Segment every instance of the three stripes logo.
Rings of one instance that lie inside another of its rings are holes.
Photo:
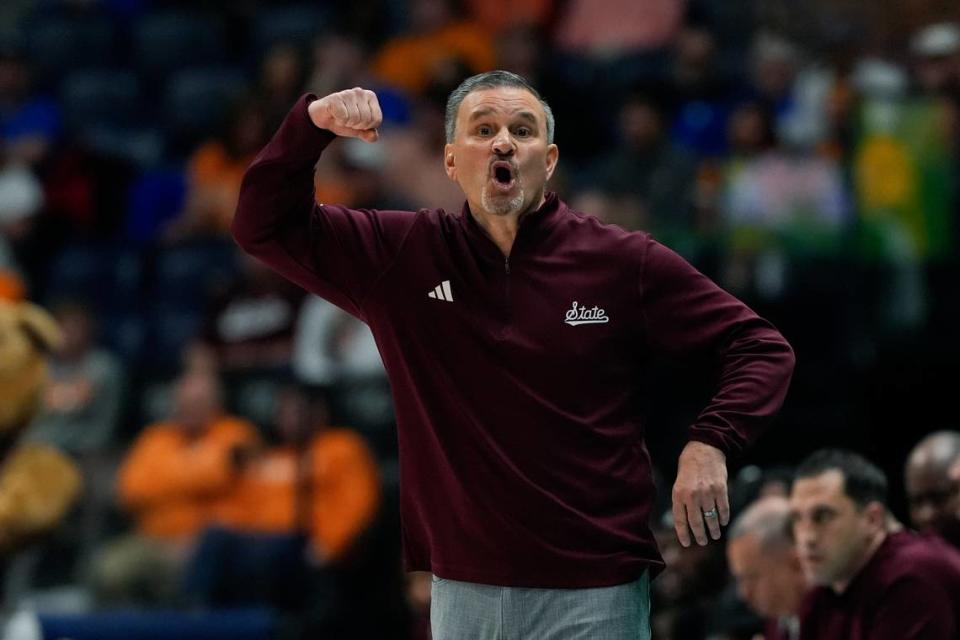
[[[448,302],[453,302],[453,298],[451,286],[449,280],[444,280],[441,284],[436,286],[432,291],[428,292],[428,297],[430,298]]]

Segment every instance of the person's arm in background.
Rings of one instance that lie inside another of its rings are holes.
[[[116,432],[123,400],[124,388],[124,380],[122,366],[114,356],[106,352],[101,352],[96,354],[92,361],[90,375],[94,393],[88,405],[80,414],[75,429],[80,432],[75,436],[77,452],[95,454],[110,450]]]
[[[644,312],[647,345],[655,352],[671,355],[703,354],[719,363],[719,377],[712,398],[689,429],[689,442],[681,453],[672,496],[674,523],[681,545],[690,546],[690,530],[698,544],[707,544],[707,528],[712,539],[720,538],[720,526],[729,523],[726,457],[741,451],[759,436],[764,426],[783,404],[796,360],[792,348],[775,328],[668,248],[648,238],[640,274],[640,297]],[[702,511],[717,510],[716,518],[704,518]]]
[[[390,267],[418,217],[409,212],[368,210],[356,210],[334,205],[316,204],[314,196],[314,168],[324,148],[338,136],[357,137],[370,142],[377,141],[382,115],[375,93],[357,88],[331,94],[321,99],[306,95],[296,103],[273,138],[254,160],[243,179],[238,207],[232,225],[233,237],[246,252],[258,258],[292,281],[361,318],[364,299],[381,275]]]
[[[137,442],[121,466],[118,476],[118,484],[121,501],[126,507],[136,510],[173,498],[215,494],[229,487],[234,480],[237,472],[233,453],[240,448],[254,449],[259,441],[254,427],[241,420],[223,419],[230,421],[217,427],[215,433],[204,436],[202,442],[189,446],[177,436],[173,425],[149,427]]]
[[[312,514],[313,541],[316,549],[324,560],[335,559],[345,552],[356,538],[375,517],[380,501],[380,481],[377,466],[372,454],[360,436],[347,430],[339,430],[320,437],[312,452],[315,468]]]
[[[296,326],[292,360],[292,369],[299,379],[314,385],[328,385],[335,381],[335,364],[329,356],[326,347],[330,324],[335,309],[328,303],[316,297],[310,297],[302,305]]]

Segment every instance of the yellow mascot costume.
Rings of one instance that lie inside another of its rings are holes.
[[[39,444],[18,444],[19,436],[29,423],[41,403],[47,377],[46,354],[60,341],[60,332],[53,318],[41,308],[26,302],[0,299],[0,553],[8,554],[60,523],[79,496],[81,488],[81,475],[70,459],[51,447]]]

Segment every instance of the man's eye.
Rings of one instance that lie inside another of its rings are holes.
[[[490,127],[486,126],[480,126],[482,127],[478,127],[477,131],[479,135],[483,136],[490,135],[491,131]]]
[[[526,127],[520,127],[516,130],[516,134],[520,137],[527,137],[532,135],[532,131]]]

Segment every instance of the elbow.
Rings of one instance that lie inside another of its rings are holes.
[[[261,254],[264,245],[263,238],[263,234],[258,231],[255,226],[250,223],[250,213],[244,211],[242,203],[238,206],[230,226],[230,232],[236,244],[246,253],[250,255],[257,256]]]
[[[781,341],[782,339],[784,349],[783,360],[783,368],[785,376],[788,381],[792,378],[796,364],[796,353],[792,346],[781,335]]]
[[[247,222],[248,216],[241,197],[230,225],[230,232],[234,240],[240,248],[249,253],[255,248],[256,244],[255,234],[251,233],[251,225]]]

